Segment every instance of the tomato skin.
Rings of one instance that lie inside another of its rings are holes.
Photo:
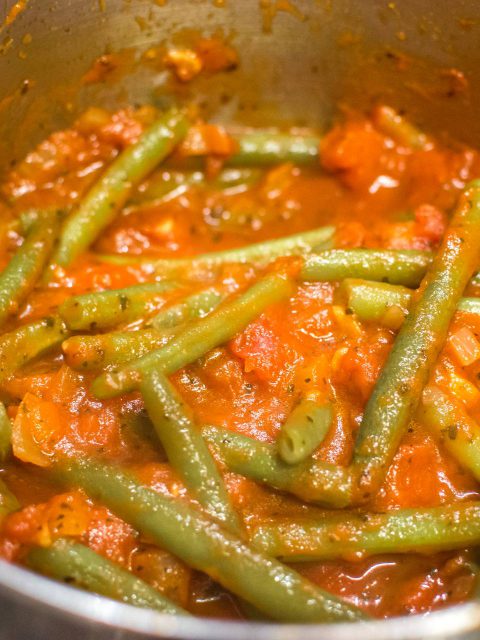
[[[339,126],[335,127],[323,138],[320,149],[323,167],[328,170],[339,174],[341,180],[350,188],[362,190],[368,189],[381,171],[383,155],[387,149],[385,138],[369,123],[360,121],[351,123],[349,127]]]

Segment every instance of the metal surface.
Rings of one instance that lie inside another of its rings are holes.
[[[362,110],[380,99],[406,110],[411,118],[426,129],[480,146],[480,3],[476,0],[445,2],[430,0],[290,0],[296,11],[278,13],[269,24],[268,8],[278,4],[286,8],[290,3],[273,0],[169,0],[165,3],[151,0],[30,0],[25,11],[9,26],[0,30],[0,168],[6,169],[49,132],[70,123],[79,112],[90,104],[112,107],[129,103],[167,103],[175,92],[175,99],[197,102],[206,115],[214,119],[254,124],[292,123],[328,126],[340,102]],[[0,640],[75,640],[128,639],[154,637],[203,640],[350,640],[354,634],[357,640],[469,640],[480,637],[480,603],[459,606],[424,617],[412,617],[352,626],[292,626],[171,619],[83,593],[0,562]],[[232,73],[201,77],[188,85],[173,86],[170,73],[156,64],[143,64],[142,54],[152,47],[171,42],[188,42],[194,29],[207,34],[221,31],[240,53],[240,67]],[[112,81],[86,84],[79,82],[99,55],[124,50],[127,73],[115,73]],[[0,0],[0,24],[14,3]]]

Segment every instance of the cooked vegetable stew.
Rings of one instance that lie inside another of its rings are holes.
[[[146,107],[110,113],[98,108],[87,110],[70,129],[54,133],[9,171],[0,193],[0,556],[58,580],[124,602],[170,614],[303,622],[353,621],[429,611],[476,597],[479,577],[477,546],[480,542],[480,283],[480,154],[473,149],[436,142],[391,108],[379,105],[369,116],[350,113],[329,131],[228,130],[199,120],[192,111]]]

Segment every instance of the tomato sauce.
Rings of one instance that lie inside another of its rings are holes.
[[[64,298],[80,293],[122,287],[149,280],[149,273],[139,264],[104,264],[95,253],[180,257],[230,248],[332,224],[336,226],[335,246],[436,250],[458,195],[468,180],[480,174],[480,156],[475,150],[430,144],[426,150],[412,150],[388,137],[369,119],[354,113],[323,137],[320,166],[301,168],[288,163],[267,169],[252,183],[232,189],[219,189],[210,181],[188,187],[172,199],[128,205],[88,253],[67,269],[58,269],[49,287],[37,288],[8,328],[50,315]],[[144,415],[142,397],[135,392],[114,400],[98,401],[88,389],[94,374],[71,370],[59,351],[35,362],[1,384],[0,391],[14,424],[15,462],[5,464],[0,473],[18,497],[23,508],[6,518],[0,538],[0,555],[21,564],[31,544],[46,544],[64,535],[80,541],[132,571],[197,615],[237,618],[244,616],[240,603],[210,580],[137,535],[132,528],[78,491],[62,492],[48,479],[48,464],[60,454],[88,454],[131,466],[141,481],[156,490],[184,499],[187,492],[154,441],[131,426],[131,417]],[[316,458],[343,466],[349,463],[364,408],[395,338],[395,332],[379,325],[362,323],[335,301],[336,283],[303,283],[289,301],[271,307],[234,339],[171,377],[199,423],[219,425],[265,442],[274,442],[280,427],[300,395],[307,393],[319,401],[335,398],[335,416],[330,432],[315,454]],[[99,109],[89,111],[70,129],[53,134],[11,170],[1,188],[5,221],[31,207],[69,207],[85,193],[120,150],[136,140],[155,115],[148,107],[109,114]],[[422,613],[463,601],[471,594],[475,579],[468,550],[427,556],[396,555],[295,565],[310,580],[381,618],[408,613]],[[404,507],[433,506],[480,497],[478,484],[427,433],[421,424],[413,423],[404,437],[381,489],[366,508],[378,512]],[[225,474],[230,494],[247,527],[261,517],[315,513],[317,509],[231,473]],[[480,419],[480,359],[464,366],[447,342],[433,376],[437,385],[455,394],[473,418]],[[232,265],[222,268],[217,279],[233,292],[256,280],[256,273],[246,265]],[[0,227],[0,268],[5,265],[20,243],[20,237],[6,225]],[[478,315],[457,313],[450,334],[466,326],[477,338],[480,334]],[[296,258],[282,260],[271,268],[296,269]],[[161,172],[157,172],[137,190],[142,194]],[[166,304],[177,294],[166,293]]]

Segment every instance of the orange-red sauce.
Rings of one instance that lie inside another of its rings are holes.
[[[254,185],[224,193],[207,185],[191,187],[166,203],[127,208],[99,239],[93,251],[170,256],[185,256],[238,246],[330,224],[337,226],[336,243],[339,247],[437,248],[458,193],[469,179],[480,174],[480,154],[470,149],[451,150],[435,144],[427,150],[414,151],[381,134],[369,120],[359,116],[335,127],[322,142],[322,166],[301,169],[289,164],[272,167]],[[335,284],[302,284],[292,299],[265,312],[233,340],[172,377],[199,423],[217,424],[270,443],[301,392],[314,391],[318,397],[334,397],[336,413],[333,428],[315,455],[331,463],[348,464],[363,409],[396,336],[390,329],[361,323],[334,303]],[[23,504],[22,510],[7,517],[0,540],[0,555],[20,563],[31,544],[47,544],[61,535],[75,538],[130,569],[198,615],[241,618],[239,603],[208,579],[138,537],[130,527],[77,491],[59,494],[44,469],[18,461],[6,465],[1,473]],[[14,426],[34,443],[26,455],[42,464],[61,453],[94,455],[132,465],[140,479],[154,489],[182,497],[186,491],[152,440],[145,440],[125,428],[125,414],[143,411],[139,394],[100,402],[88,392],[92,375],[71,370],[59,352],[24,369],[0,386],[13,419],[21,399],[30,409]],[[150,108],[109,113],[92,110],[72,128],[52,135],[11,171],[1,188],[1,216],[7,219],[30,207],[69,206],[80,198],[119,151],[135,140],[154,115]],[[383,556],[349,562],[322,562],[296,566],[306,577],[379,617],[428,611],[467,599],[475,582],[464,551],[427,556]],[[439,505],[479,497],[479,485],[415,422],[400,446],[381,491],[368,507],[372,510]],[[88,291],[126,286],[149,279],[142,267],[104,265],[91,253],[58,274],[48,289],[37,289],[11,326],[48,315],[67,296]],[[248,525],[260,516],[315,512],[315,508],[229,473],[225,476],[234,503]],[[456,394],[473,417],[480,419],[479,362],[463,368],[446,346],[434,374],[437,385],[451,390],[453,374],[465,381]],[[225,266],[218,278],[233,290],[253,281],[257,275],[249,266]],[[5,265],[21,241],[18,235],[1,227],[0,268]],[[457,314],[451,331],[466,325],[480,336],[480,321],[473,315]]]

